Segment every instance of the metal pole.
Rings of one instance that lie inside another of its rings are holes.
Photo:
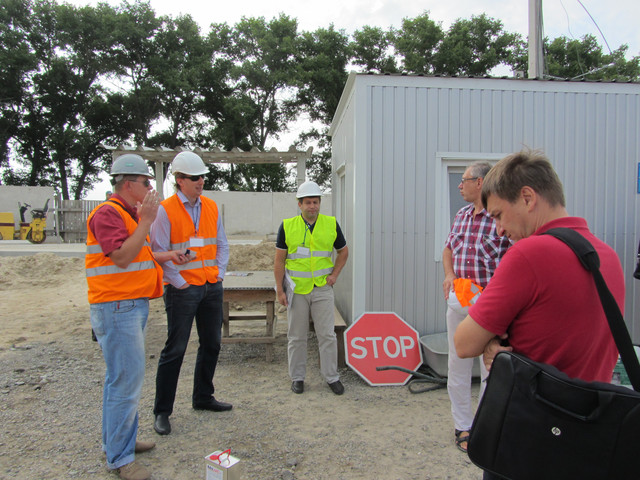
[[[542,30],[542,0],[529,0],[529,23],[528,46],[528,78],[542,78],[543,74],[543,53]]]

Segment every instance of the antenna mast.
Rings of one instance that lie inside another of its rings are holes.
[[[543,78],[543,52],[542,29],[542,0],[529,0],[529,23],[528,46],[528,78]]]

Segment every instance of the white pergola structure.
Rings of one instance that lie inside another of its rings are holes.
[[[311,158],[313,147],[309,147],[306,151],[297,151],[293,145],[286,151],[279,151],[274,148],[268,150],[261,150],[255,147],[250,151],[243,151],[237,148],[227,151],[223,151],[218,148],[210,150],[204,150],[198,147],[192,150],[182,147],[172,149],[165,147],[146,147],[142,146],[132,147],[120,145],[116,147],[103,145],[105,149],[110,150],[113,160],[126,153],[136,153],[155,164],[155,178],[164,179],[165,164],[170,164],[178,153],[184,151],[192,151],[200,156],[206,164],[263,164],[296,163],[296,180],[298,186],[305,181],[306,160]],[[163,196],[161,187],[158,191]]]

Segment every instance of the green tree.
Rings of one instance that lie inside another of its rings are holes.
[[[196,22],[189,16],[183,16],[176,19],[166,18],[155,38],[156,50],[148,60],[150,76],[161,90],[159,113],[166,122],[166,127],[148,139],[148,145],[165,146],[170,148],[191,143],[203,100],[202,93],[203,89],[202,85],[206,77],[211,74],[211,61],[213,54],[209,43],[200,34],[200,30]]]
[[[40,1],[33,4],[30,18],[32,28],[28,36],[30,48],[37,61],[36,68],[25,77],[26,85],[24,95],[15,107],[20,116],[20,122],[13,137],[18,155],[15,161],[27,168],[21,172],[12,171],[10,176],[5,176],[5,181],[10,183],[34,185],[49,183],[59,188],[68,199],[67,167],[68,153],[66,148],[71,140],[72,130],[77,128],[77,121],[73,112],[74,106],[83,99],[79,98],[86,91],[85,72],[75,72],[70,64],[64,56],[64,42],[60,33],[61,27],[59,20],[61,9],[54,2]]]
[[[109,157],[99,144],[109,140],[116,141],[126,138],[126,129],[113,119],[95,116],[99,112],[114,112],[114,107],[104,108],[111,98],[122,98],[109,92],[104,86],[106,78],[113,74],[117,66],[112,52],[115,42],[112,33],[118,23],[117,11],[106,4],[90,7],[77,8],[64,4],[56,7],[61,68],[68,79],[68,84],[60,90],[59,85],[52,85],[51,98],[54,103],[50,110],[56,113],[55,134],[49,143],[59,170],[60,186],[64,199],[68,190],[77,200],[96,182],[104,164]],[[116,117],[121,117],[121,112],[116,105]]]
[[[478,16],[473,16],[469,19],[457,19],[451,26],[442,39],[438,49],[433,58],[434,73],[449,75],[462,75],[477,76],[488,75],[493,68],[502,64],[507,64],[512,59],[517,46],[522,41],[519,34],[508,33],[504,31],[502,22],[482,14]]]
[[[304,150],[311,143],[315,143],[314,153],[306,166],[309,176],[319,184],[329,185],[331,179],[330,148],[328,129],[338,105],[348,76],[346,69],[352,53],[348,37],[344,31],[336,31],[332,25],[327,29],[318,29],[314,32],[305,32],[301,34],[298,52],[298,102],[312,123],[301,135],[295,146]]]
[[[361,66],[366,72],[379,73],[398,73],[396,58],[392,51],[393,32],[384,30],[378,27],[363,26],[363,28],[354,32],[353,37],[353,41],[350,46],[353,53],[352,63]]]
[[[225,101],[223,113],[217,133],[225,149],[255,147],[264,149],[269,139],[277,139],[297,117],[300,109],[296,101],[295,88],[297,67],[295,55],[297,47],[297,22],[284,14],[268,22],[263,18],[244,18],[228,33],[229,41],[224,50],[228,59],[233,62],[230,72],[231,84],[234,94]],[[287,180],[287,171],[283,165],[238,165],[232,169],[233,182],[228,188],[255,191],[284,191],[291,182]],[[214,30],[226,30],[225,24],[213,26]]]
[[[75,7],[52,0],[3,0],[0,4],[0,168],[5,184],[52,185],[65,197],[81,198],[112,160],[101,144],[117,144],[128,141],[138,145],[183,146],[230,149],[266,149],[303,115],[308,122],[295,144],[301,148],[314,144],[314,155],[306,168],[312,178],[325,186],[330,180],[330,140],[327,133],[343,91],[349,64],[370,72],[393,73],[399,70],[418,74],[487,75],[495,66],[507,64],[516,69],[526,69],[527,53],[521,36],[504,31],[502,23],[485,15],[456,20],[446,32],[425,13],[413,19],[405,18],[399,30],[365,26],[350,36],[332,26],[299,34],[296,20],[284,15],[272,19],[244,18],[233,27],[215,23],[204,37],[191,16],[157,17],[148,0],[127,1],[114,8],[103,2],[96,7]],[[627,58],[626,44],[606,55],[592,35],[575,41],[562,37],[546,42],[546,70],[551,77],[600,80],[639,81],[640,57]],[[212,166],[206,186],[250,191],[281,191],[293,187],[285,165],[232,165],[228,167]]]
[[[443,39],[444,35],[441,25],[430,19],[427,11],[425,13],[413,19],[404,18],[402,22],[402,28],[399,30],[392,30],[392,41],[396,51],[402,58],[402,66],[405,71],[420,74],[431,74],[435,73],[433,66],[440,43]]]
[[[557,38],[550,42],[546,39],[545,58],[545,69],[549,76],[558,78],[567,79],[577,78],[593,80],[618,81],[638,81],[640,73],[640,57],[634,57],[629,60],[625,58],[628,49],[628,45],[623,45],[609,54],[605,54],[593,35],[585,35],[581,40],[569,39],[563,36]]]
[[[134,3],[123,2],[117,9],[118,13],[118,20],[112,33],[114,40],[114,45],[112,53],[117,65],[114,88],[124,94],[125,108],[132,115],[129,119],[133,128],[133,143],[137,145],[147,145],[149,134],[153,125],[159,118],[161,114],[161,100],[163,92],[150,72],[150,61],[154,56],[157,50],[156,37],[163,24],[163,20],[157,17],[149,2],[138,0]]]
[[[15,135],[20,124],[21,114],[19,107],[23,102],[28,90],[28,73],[36,69],[38,63],[28,40],[28,35],[32,28],[31,19],[32,3],[25,0],[6,0],[0,3],[0,148],[0,168],[8,165],[10,147],[9,142]]]
[[[115,63],[111,54],[113,48],[112,35],[117,18],[115,10],[107,5],[78,8],[65,4],[59,5],[51,1],[38,1],[30,5],[30,30],[27,36],[29,50],[36,63],[34,69],[23,76],[23,95],[11,105],[18,119],[11,141],[15,155],[12,161],[23,168],[4,173],[6,183],[33,185],[53,185],[66,200],[72,195],[78,199],[95,183],[108,155],[99,146],[104,140],[125,138],[129,135],[120,123],[111,124],[103,118],[96,118],[96,113],[105,110],[102,106],[116,96],[103,89],[103,81],[114,72]],[[104,129],[104,125],[116,126],[115,130]]]

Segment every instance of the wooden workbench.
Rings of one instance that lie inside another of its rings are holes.
[[[273,346],[276,336],[275,329],[277,318],[275,314],[275,307],[276,293],[274,288],[275,284],[273,271],[253,271],[249,272],[227,272],[223,282],[224,295],[223,300],[223,330],[222,343],[264,343],[266,348],[266,361],[271,362],[273,358]],[[265,322],[265,336],[245,337],[230,337],[230,324],[231,320],[260,320]],[[264,314],[249,314],[241,312],[230,314],[229,307],[229,301],[238,302],[266,302],[266,310]]]

